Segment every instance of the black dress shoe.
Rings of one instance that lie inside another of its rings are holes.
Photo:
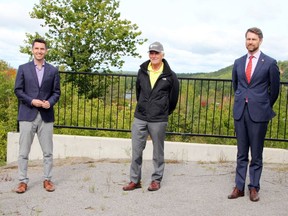
[[[131,181],[129,184],[123,187],[123,190],[126,191],[134,190],[135,189],[143,187],[141,186],[141,182],[135,183]]]
[[[260,201],[258,200],[261,198],[259,198],[257,190],[255,188],[251,188],[250,191],[250,200],[254,202]]]
[[[235,186],[231,194],[229,196],[228,194],[228,199],[235,199],[239,197],[243,197],[244,195],[244,191],[241,191],[236,187]]]

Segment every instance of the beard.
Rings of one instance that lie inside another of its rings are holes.
[[[259,46],[251,45],[247,45],[246,47],[249,52],[252,53],[256,52],[259,48]]]

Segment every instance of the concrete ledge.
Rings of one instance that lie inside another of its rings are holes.
[[[62,135],[54,134],[53,141],[54,139],[54,158],[81,157],[88,157],[94,159],[131,159],[131,139],[99,137],[84,136]],[[235,161],[237,150],[236,146],[205,144],[200,144],[177,142],[167,142],[165,144],[165,160],[190,161],[217,162],[224,161]],[[263,153],[265,163],[288,163],[288,151],[283,149],[265,148]],[[7,163],[9,163],[17,161],[19,144],[19,133],[9,132],[8,134],[7,147]],[[37,136],[35,137],[29,157],[30,160],[35,160],[42,159],[42,151]],[[146,148],[143,153],[143,160],[152,160],[152,141],[147,141]]]

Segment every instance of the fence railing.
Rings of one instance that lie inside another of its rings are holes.
[[[87,73],[65,72],[60,72],[62,93],[59,101],[55,108],[55,114],[56,118],[55,123],[55,128],[69,128],[95,130],[130,132],[136,104],[135,85],[136,75],[109,74]],[[233,101],[233,92],[231,80],[225,79],[183,78],[179,77],[180,87],[180,92],[179,99],[176,110],[169,118],[167,133],[173,135],[200,136],[227,138],[235,138],[234,123],[232,115]],[[288,82],[282,82],[279,98],[274,106],[274,109],[277,115],[269,124],[266,140],[288,142]]]

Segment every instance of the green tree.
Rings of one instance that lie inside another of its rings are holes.
[[[288,81],[288,61],[278,61],[278,65],[280,70],[281,75],[280,78],[281,76],[281,81],[286,82]]]
[[[33,10],[30,14],[32,18],[45,20],[41,26],[47,28],[48,32],[43,36],[48,42],[50,50],[48,55],[47,60],[66,67],[66,69],[79,72],[92,72],[99,71],[110,72],[112,67],[121,69],[124,63],[123,56],[141,57],[136,51],[137,45],[141,45],[147,40],[139,38],[141,31],[138,31],[138,26],[125,19],[120,19],[120,13],[116,11],[119,6],[119,1],[115,0],[40,0],[39,3],[34,5]],[[33,34],[27,33],[27,40],[25,40],[26,46],[20,47],[20,51],[31,55],[30,49],[32,40],[40,36],[37,32]]]
[[[6,160],[7,142],[7,133],[13,131],[15,131],[17,126],[17,99],[14,94],[13,90],[15,77],[16,73],[16,69],[10,67],[8,63],[2,60],[0,60],[0,102],[1,100],[0,107],[0,165]]]
[[[0,72],[6,71],[10,69],[12,69],[8,63],[3,60],[0,59]]]

